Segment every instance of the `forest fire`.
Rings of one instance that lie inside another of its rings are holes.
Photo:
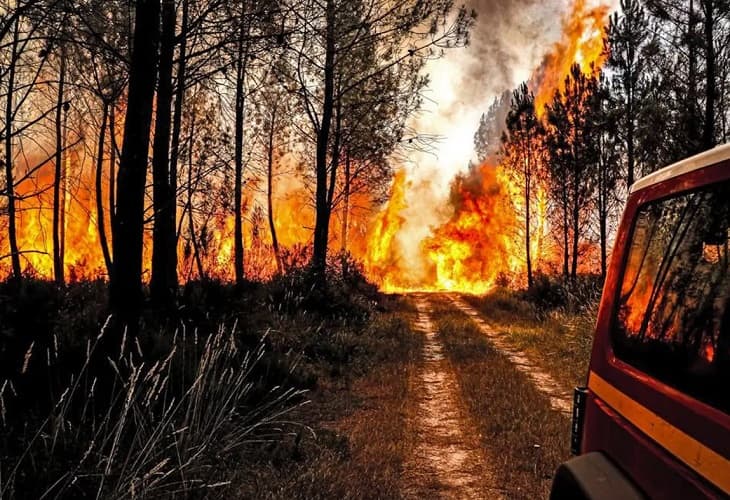
[[[423,195],[418,192],[422,187],[410,187],[404,173],[400,173],[393,186],[393,193],[390,201],[376,219],[365,267],[369,277],[379,283],[383,290],[393,292],[408,290],[444,290],[480,294],[487,292],[501,280],[513,280],[526,266],[515,213],[524,209],[520,200],[520,187],[497,166],[485,164],[453,180],[449,204],[451,212],[442,224],[431,228],[431,235],[419,243],[422,263],[406,262],[402,257],[402,240],[399,233],[405,222],[403,213],[409,201]],[[534,89],[536,110],[539,117],[556,92],[564,90],[565,78],[574,64],[578,64],[585,75],[595,76],[606,61],[603,40],[608,21],[609,7],[605,5],[589,7],[584,0],[576,0],[569,15],[563,20],[562,37],[545,56],[540,67],[533,72],[530,86]],[[558,256],[546,255],[549,250],[546,241],[548,232],[546,187],[537,184],[533,196],[536,201],[534,220],[535,234],[530,243],[533,264],[559,260]],[[413,268],[426,269],[414,274]]]
[[[49,163],[38,170],[35,175],[21,183],[17,189],[17,195],[20,200],[18,207],[18,243],[25,272],[43,277],[53,277],[53,189],[53,165]],[[96,278],[106,273],[95,216],[95,201],[93,192],[89,188],[94,182],[73,182],[78,179],[69,179],[62,191],[65,276],[72,281],[83,278]],[[79,160],[77,155],[69,155],[66,159],[66,170],[70,171]],[[7,253],[7,241],[0,241],[0,253]],[[81,173],[83,177],[91,180],[87,173]]]
[[[494,286],[499,278],[517,274],[525,265],[515,220],[515,211],[519,211],[519,187],[495,165],[485,164],[452,181],[450,201],[446,207],[430,206],[441,222],[430,228],[430,235],[417,241],[420,262],[414,262],[413,253],[403,252],[403,240],[412,237],[401,232],[408,217],[405,213],[424,186],[400,171],[395,177],[389,202],[377,216],[351,217],[350,226],[370,229],[351,231],[346,243],[355,258],[363,260],[366,274],[384,290],[457,290],[482,294]],[[273,203],[273,217],[280,247],[278,259],[275,251],[261,186],[254,182],[246,188],[244,208],[244,243],[248,275],[254,279],[270,277],[280,269],[283,252],[296,261],[305,259],[306,247],[310,244],[313,216],[307,190],[297,183],[295,176],[286,174],[277,179],[277,195]],[[71,149],[65,156],[66,177],[61,192],[63,200],[61,236],[65,280],[106,278],[107,271],[99,234],[96,194],[94,190],[95,162],[90,155]],[[215,193],[182,194],[178,209],[178,276],[183,281],[203,275],[232,280],[234,247],[233,236],[234,217],[230,211],[214,210],[205,213],[205,198]],[[536,95],[536,107],[540,111],[556,90],[560,90],[571,65],[577,62],[586,74],[594,74],[604,63],[602,40],[607,20],[608,6],[589,7],[584,0],[576,0],[569,15],[563,21],[563,38],[555,44],[531,79]],[[49,161],[18,185],[17,234],[23,272],[46,278],[53,278],[53,162]],[[530,245],[537,263],[544,257],[547,228],[545,198],[541,188],[536,190],[540,205],[536,216],[538,232]],[[108,161],[105,157],[102,189],[105,233],[110,241]],[[149,225],[145,231],[143,277],[148,280],[152,251],[152,235]],[[9,245],[4,227],[0,239],[0,255],[9,256]],[[0,276],[10,275],[8,258],[0,261]],[[87,132],[91,137],[95,133],[92,126]],[[333,242],[339,238],[333,229]]]
[[[563,20],[563,38],[555,44],[533,76],[532,81],[535,90],[535,104],[538,114],[543,113],[546,104],[552,99],[555,91],[564,89],[564,79],[569,73],[572,65],[578,63],[583,74],[594,76],[600,71],[606,60],[606,55],[604,51],[604,40],[608,23],[609,5],[588,6],[585,0],[575,0],[570,15]]]
[[[62,241],[64,245],[64,274],[66,281],[72,282],[84,279],[107,278],[107,271],[100,241],[92,165],[79,154],[73,152],[66,157],[65,166],[69,176],[65,191],[61,192],[63,203]],[[23,272],[29,275],[49,279],[54,277],[53,250],[53,200],[54,164],[48,162],[17,186],[17,236]],[[192,220],[187,206],[178,209],[178,222],[181,234],[178,249],[178,275],[183,282],[202,275],[223,279],[233,279],[233,234],[234,218],[232,214],[216,213],[204,217],[194,214]],[[307,244],[310,234],[307,228],[312,224],[311,210],[307,203],[307,192],[295,183],[281,182],[284,193],[274,201],[274,222],[282,251],[297,263],[296,249]],[[256,279],[269,277],[277,272],[277,265],[272,246],[268,222],[260,206],[260,199],[245,206],[244,247],[246,251],[250,278]],[[144,268],[147,278],[151,262],[152,233],[147,229],[144,242]],[[105,232],[110,238],[109,202],[105,199],[102,204],[105,217]],[[0,256],[9,254],[9,244],[4,229],[0,241]],[[10,275],[9,259],[0,261],[0,277]],[[253,201],[260,190],[253,189],[248,194]],[[101,191],[108,193],[108,181],[105,177]]]

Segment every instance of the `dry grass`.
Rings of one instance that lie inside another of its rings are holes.
[[[597,302],[587,303],[585,309],[572,313],[562,308],[545,312],[541,311],[531,303],[521,298],[514,291],[498,290],[484,297],[464,296],[466,300],[480,312],[489,323],[501,332],[506,333],[510,342],[517,348],[523,351],[543,370],[555,378],[567,391],[576,386],[585,384],[591,350],[597,310]]]
[[[255,351],[242,351],[236,346],[234,329],[220,328],[217,333],[205,339],[180,333],[175,335],[169,355],[153,364],[136,361],[134,356],[105,359],[115,374],[110,381],[101,381],[91,370],[96,351],[105,334],[104,328],[94,342],[89,342],[83,367],[59,393],[49,414],[43,419],[29,421],[24,433],[15,437],[19,449],[0,463],[0,498],[166,498],[200,496],[215,492],[222,495],[231,484],[228,465],[240,453],[260,442],[276,442],[286,435],[287,415],[301,400],[301,391],[276,387],[252,406],[249,397],[254,385],[252,373],[263,356],[263,346]],[[24,368],[34,355],[32,345],[25,358]],[[0,407],[6,408],[6,399],[0,391]],[[54,367],[49,353],[48,370]]]
[[[237,496],[243,498],[304,498],[308,499],[341,498],[401,498],[401,476],[404,460],[412,446],[412,437],[407,431],[406,420],[409,378],[416,366],[421,347],[421,337],[412,333],[413,306],[404,298],[389,303],[389,310],[377,314],[364,333],[369,336],[378,352],[378,362],[364,375],[344,384],[339,379],[323,384],[312,395],[312,403],[292,416],[305,424],[313,431],[302,433],[294,439],[268,450],[263,461],[261,456],[236,479],[240,486]]]
[[[482,444],[494,459],[493,467],[496,473],[497,487],[504,489],[509,498],[547,498],[553,473],[558,465],[568,457],[570,422],[565,416],[553,411],[547,398],[534,387],[526,376],[517,371],[507,358],[495,351],[470,319],[452,306],[442,303],[435,305],[433,314],[442,341],[456,374],[464,400],[479,431]]]
[[[412,334],[409,325],[415,308],[405,299],[345,288],[305,305],[306,296],[284,282],[289,304],[275,299],[276,285],[241,293],[214,283],[189,287],[182,327],[175,336],[166,321],[148,325],[138,342],[125,342],[134,357],[109,360],[94,353],[99,342],[96,309],[68,324],[54,305],[35,330],[39,338],[21,338],[15,351],[0,352],[19,367],[0,371],[0,498],[298,498],[399,497],[401,466],[409,446],[404,421],[408,374],[420,350],[420,337]],[[99,300],[84,287],[77,295],[80,302]],[[7,310],[16,302],[36,302],[35,298],[11,297],[11,303],[0,302]],[[239,327],[216,330],[219,324],[231,325],[240,318]],[[2,326],[0,341],[13,338]],[[37,289],[55,291],[52,286],[39,282]]]

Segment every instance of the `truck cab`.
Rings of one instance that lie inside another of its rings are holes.
[[[575,389],[572,446],[577,456],[558,467],[550,498],[641,498],[682,499],[730,497],[730,145],[724,145],[664,168],[636,182],[631,189],[616,239],[599,309],[586,387]]]

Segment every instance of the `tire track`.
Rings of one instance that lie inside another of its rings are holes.
[[[422,366],[412,381],[410,393],[416,395],[415,407],[408,419],[409,427],[417,438],[412,455],[405,462],[403,495],[407,498],[447,498],[452,499],[503,498],[502,491],[494,487],[494,476],[486,456],[478,441],[478,431],[470,420],[460,395],[460,389],[453,370],[444,354],[444,350],[430,317],[431,308],[428,298],[423,295],[414,295],[419,315],[414,327],[425,336]]]
[[[569,416],[572,412],[572,394],[567,391],[550,375],[542,370],[522,351],[514,347],[504,335],[496,330],[484,320],[480,313],[469,305],[460,296],[450,295],[453,305],[470,317],[498,352],[506,356],[520,372],[524,373],[533,383],[535,387],[549,398],[552,409]]]

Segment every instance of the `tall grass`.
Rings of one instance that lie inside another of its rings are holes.
[[[302,391],[277,387],[269,389],[264,396],[249,397],[258,389],[253,370],[264,355],[263,345],[251,351],[238,349],[234,336],[235,328],[222,327],[204,339],[183,329],[175,333],[167,355],[153,363],[140,361],[144,357],[138,342],[122,347],[121,352],[131,353],[113,360],[98,353],[106,332],[106,324],[96,338],[87,342],[84,362],[79,371],[53,395],[50,411],[45,416],[29,415],[22,426],[16,417],[11,425],[6,419],[7,412],[12,410],[12,399],[18,397],[14,384],[8,380],[0,383],[0,410],[2,414],[2,440],[6,446],[0,458],[0,498],[166,498],[196,495],[225,495],[238,456],[258,443],[283,439],[293,427],[286,419],[289,411],[305,402]],[[45,353],[34,353],[32,344],[23,363],[24,372],[35,356],[45,355],[48,372],[52,374],[57,358],[50,349]],[[99,358],[109,370],[98,370]]]

